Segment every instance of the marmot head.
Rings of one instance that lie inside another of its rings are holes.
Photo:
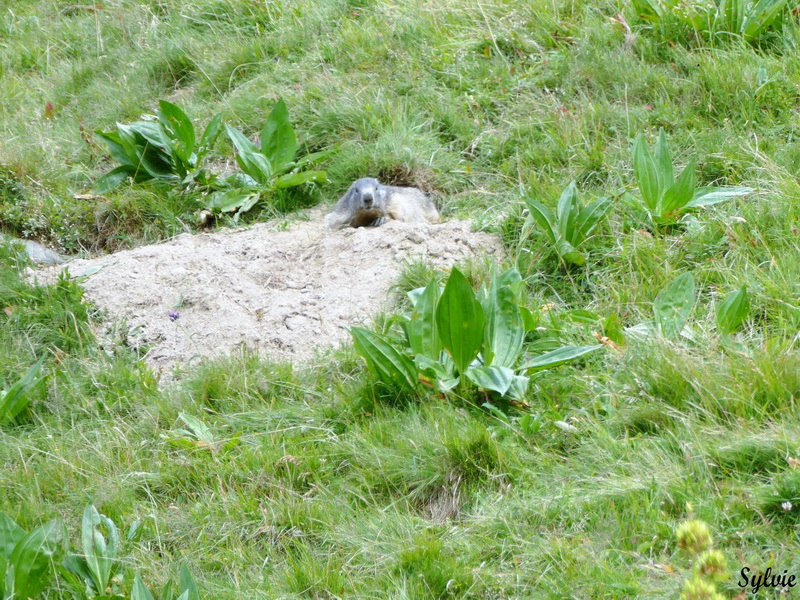
[[[369,211],[382,209],[385,205],[386,191],[384,187],[375,178],[362,178],[355,181],[352,185],[350,190],[351,198],[351,206],[357,210],[365,210]]]

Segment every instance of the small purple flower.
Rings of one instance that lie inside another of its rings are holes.
[[[179,318],[180,318],[180,313],[176,311],[170,311],[169,316],[170,320],[174,322],[175,321]]]

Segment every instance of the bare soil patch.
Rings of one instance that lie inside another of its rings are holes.
[[[65,267],[73,277],[81,276],[87,299],[103,310],[103,336],[125,336],[128,344],[146,349],[145,361],[166,379],[171,379],[174,367],[225,354],[241,346],[256,350],[263,356],[278,360],[308,361],[321,349],[333,347],[351,338],[344,327],[365,322],[389,306],[390,291],[406,261],[422,259],[439,268],[448,269],[455,263],[479,256],[501,257],[503,248],[498,237],[471,231],[469,221],[453,221],[436,225],[413,225],[392,221],[380,227],[326,231],[321,222],[323,211],[315,208],[306,221],[257,224],[247,229],[179,236],[170,241],[87,260],[77,260],[37,272],[37,279],[52,280]],[[169,313],[180,313],[173,321]]]

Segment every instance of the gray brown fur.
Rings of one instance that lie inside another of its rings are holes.
[[[440,219],[439,214],[431,199],[423,192],[416,188],[387,186],[380,184],[375,178],[363,178],[354,182],[333,208],[325,217],[325,225],[330,229],[338,229],[348,227],[380,226],[391,219],[411,223],[437,223]]]

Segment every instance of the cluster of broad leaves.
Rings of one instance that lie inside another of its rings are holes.
[[[696,302],[696,284],[692,273],[688,272],[678,276],[659,292],[653,303],[653,319],[629,328],[628,332],[634,335],[644,336],[656,334],[671,341],[681,335],[691,339],[692,336],[686,325]],[[725,336],[735,333],[745,323],[750,311],[750,298],[745,285],[730,294],[716,307],[716,316],[717,332]]]
[[[753,42],[762,38],[770,31],[779,30],[786,21],[792,17],[788,0],[707,0],[691,2],[685,2],[677,0],[633,0],[633,6],[639,16],[644,19],[658,24],[670,15],[692,27],[697,32],[707,38],[721,38],[739,36],[747,42]]]
[[[96,181],[94,190],[99,193],[111,191],[128,178],[141,182],[155,179],[177,184],[206,180],[207,176],[200,166],[202,160],[214,144],[222,129],[221,114],[216,115],[207,126],[201,138],[197,141],[193,123],[179,107],[165,100],[160,100],[156,121],[138,121],[127,125],[116,123],[117,131],[105,132],[99,130],[95,132],[108,146],[112,156],[120,165]]]
[[[517,400],[525,395],[531,374],[571,361],[603,346],[563,346],[538,355],[525,354],[525,334],[535,327],[536,322],[529,310],[519,304],[524,285],[517,271],[512,269],[492,278],[491,283],[476,294],[461,272],[453,267],[443,291],[434,279],[425,287],[408,293],[413,305],[412,314],[401,320],[404,336],[401,340],[360,327],[351,327],[355,349],[376,377],[385,384],[412,392],[416,391],[421,382],[432,386],[442,393],[458,389],[470,382],[479,388]]]
[[[30,368],[21,378],[6,389],[0,389],[0,426],[10,423],[12,421],[23,412],[30,402],[31,398],[31,392],[44,378],[38,376],[45,359],[43,356],[39,361]]]
[[[695,175],[695,163],[694,159],[685,167],[680,176],[675,179],[671,155],[664,132],[661,128],[654,153],[651,153],[642,134],[637,137],[633,149],[633,166],[641,197],[633,200],[639,203],[656,225],[668,225],[676,223],[686,212],[693,208],[709,206],[750,193],[753,189],[746,187],[697,187]]]
[[[5,513],[0,513],[0,600],[16,600],[37,598],[55,583],[56,576],[60,575],[75,597],[98,600],[127,600],[128,596],[122,595],[123,578],[120,573],[120,537],[112,520],[98,512],[92,504],[85,508],[82,521],[81,552],[70,554],[63,524],[60,520],[53,520],[27,533]],[[159,597],[165,600],[199,600],[197,584],[185,565],[180,572],[179,588],[176,598],[170,581]],[[153,600],[153,596],[136,573],[130,594],[130,600]],[[127,536],[129,540],[135,539],[140,530],[134,525]]]
[[[309,182],[321,182],[326,180],[326,172],[306,169],[326,156],[328,152],[311,153],[296,161],[297,140],[285,102],[281,98],[273,107],[260,133],[260,148],[239,131],[228,125],[224,127],[236,150],[236,160],[243,172],[235,174],[223,179],[201,167],[201,162],[213,146],[223,128],[221,113],[212,118],[198,142],[193,123],[179,107],[164,100],[160,101],[156,120],[135,122],[128,125],[117,123],[117,132],[96,132],[107,144],[113,157],[120,165],[99,179],[93,189],[99,193],[109,192],[129,178],[136,182],[155,180],[187,186],[197,184],[205,186],[211,192],[207,195],[204,208],[215,213],[233,213],[237,216],[253,208],[265,194],[274,189],[293,187]]]
[[[612,197],[602,197],[581,208],[576,183],[572,181],[562,193],[555,213],[547,207],[529,197],[524,198],[531,214],[522,233],[523,240],[526,236],[525,230],[533,221],[543,229],[558,256],[564,261],[579,266],[585,264],[587,258],[578,248],[593,232],[612,204]]]

